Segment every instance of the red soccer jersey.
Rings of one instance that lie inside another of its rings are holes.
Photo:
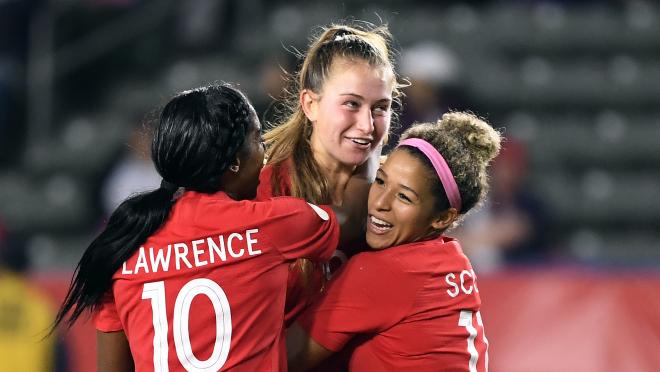
[[[285,306],[285,326],[288,328],[304,309],[311,304],[312,298],[321,291],[324,282],[323,271],[323,264],[320,262],[312,262],[313,269],[306,283],[299,266],[291,265],[287,283],[287,292]],[[266,200],[273,197],[273,173],[276,172],[276,179],[275,181],[279,188],[279,195],[291,196],[291,185],[289,173],[289,161],[284,161],[277,168],[270,164],[263,167],[260,176],[260,182],[257,191],[257,200]]]
[[[269,164],[263,167],[260,173],[258,186],[256,200],[267,200],[275,196],[291,196],[291,182],[289,172],[289,161],[280,162],[276,168],[273,164]],[[274,186],[273,181],[275,181],[279,189],[278,195],[274,195]],[[273,176],[274,172],[276,178],[273,180]]]
[[[487,370],[488,359],[487,352],[488,347],[479,310],[480,302],[475,275],[469,262],[456,240],[444,237],[431,240],[407,244],[377,251],[370,251],[357,254],[340,270],[329,284],[326,292],[297,319],[299,323],[315,341],[329,350],[338,351],[350,341],[354,349],[349,362],[349,371],[451,371],[482,372]]]
[[[137,371],[167,371],[203,370],[272,371],[286,370],[285,349],[283,339],[283,314],[289,263],[300,257],[322,260],[329,258],[337,245],[339,230],[333,213],[294,198],[284,197],[262,202],[234,201],[222,192],[210,195],[187,191],[176,203],[166,223],[144,243],[113,277],[112,290],[95,316],[97,329],[104,331],[123,330],[128,338]]]

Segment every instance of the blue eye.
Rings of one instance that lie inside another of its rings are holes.
[[[359,103],[355,101],[349,101],[345,102],[345,105],[352,109],[358,108],[359,107]]]
[[[372,110],[375,115],[382,116],[386,115],[389,110],[389,107],[385,106],[379,106],[381,107],[376,107]]]

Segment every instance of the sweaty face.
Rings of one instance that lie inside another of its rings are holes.
[[[253,199],[256,195],[260,171],[263,166],[264,154],[264,144],[261,137],[261,126],[257,116],[252,107],[250,115],[251,121],[244,142],[237,155],[240,161],[238,174],[231,171],[225,172],[232,177],[229,183],[231,186],[226,190],[236,196],[239,200],[244,199]]]
[[[352,167],[362,164],[374,149],[378,147],[389,129],[391,117],[391,107],[394,76],[390,69],[384,66],[370,66],[366,61],[339,59],[334,62],[319,94],[313,94],[314,100],[307,116],[313,124],[311,143],[315,156],[320,163],[332,166],[338,165]]]
[[[366,238],[368,245],[373,249],[382,249],[397,245],[417,241],[429,236],[435,231],[432,225],[437,219],[437,214],[433,212],[435,198],[431,190],[430,172],[422,162],[404,150],[399,150],[394,151],[378,171],[374,182],[371,187],[368,200],[368,216]]]

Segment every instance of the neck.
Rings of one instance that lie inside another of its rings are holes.
[[[343,202],[344,191],[352,174],[356,167],[354,166],[348,166],[333,159],[329,159],[317,153],[314,153],[314,157],[321,170],[322,174],[326,177],[330,191],[333,205],[341,206]]]

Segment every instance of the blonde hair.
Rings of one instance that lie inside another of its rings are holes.
[[[355,61],[365,61],[371,66],[384,66],[390,69],[395,79],[393,87],[393,107],[398,104],[401,95],[393,60],[393,53],[390,47],[391,35],[386,25],[374,27],[365,23],[363,26],[334,24],[322,29],[319,35],[312,39],[299,71],[289,80],[294,84],[288,95],[283,122],[263,135],[267,146],[267,163],[273,167],[271,182],[273,195],[282,195],[284,190],[280,190],[281,177],[290,177],[291,196],[299,197],[316,204],[332,204],[332,192],[327,178],[322,172],[314,157],[311,145],[312,126],[302,109],[299,99],[300,92],[306,88],[319,95],[329,75],[334,61],[339,58]],[[300,270],[304,284],[309,289],[311,275],[315,268],[311,261],[304,259],[298,259],[291,268]],[[283,162],[290,160],[288,175],[282,175],[280,170]]]
[[[299,95],[302,90],[308,89],[315,93],[320,94],[334,62],[338,58],[359,61],[366,61],[371,66],[385,66],[391,70],[395,79],[393,99],[398,101],[400,94],[393,62],[393,53],[390,48],[391,35],[386,25],[371,28],[345,25],[332,25],[326,28],[311,42],[301,67],[294,79],[295,86],[289,94],[286,117],[282,124],[269,130],[264,136],[267,146],[267,160],[274,168],[272,183],[274,196],[281,194],[278,169],[284,161],[291,160],[289,172],[292,196],[300,197],[310,202],[322,204],[331,204],[332,198],[328,180],[321,171],[313,155],[310,142],[312,131],[312,125],[304,113],[299,101]]]
[[[402,141],[409,138],[420,138],[433,145],[446,161],[456,181],[461,197],[462,202],[459,214],[465,214],[483,201],[489,189],[487,167],[500,151],[502,138],[500,133],[484,120],[469,112],[453,112],[444,114],[436,123],[428,123],[416,124],[404,132],[401,137]],[[433,178],[434,182],[432,188],[434,195],[442,195],[436,199],[435,211],[443,211],[450,207],[449,202],[438,178],[433,171]],[[403,146],[405,150],[417,157],[427,165],[430,173],[433,168],[427,158],[420,152],[412,147]]]

